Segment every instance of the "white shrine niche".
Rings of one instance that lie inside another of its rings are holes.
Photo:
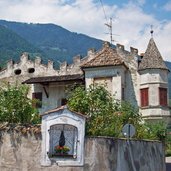
[[[62,106],[62,107],[49,111],[42,115],[42,152],[41,165],[44,166],[50,166],[55,163],[59,166],[83,166],[84,162],[84,146],[85,126],[85,122],[86,116],[69,110],[66,106]]]

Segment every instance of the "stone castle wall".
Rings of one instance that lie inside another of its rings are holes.
[[[80,167],[71,167],[67,166],[63,167],[57,166],[55,162],[51,167],[45,167],[41,166],[40,162],[41,158],[41,134],[27,133],[31,130],[23,131],[23,135],[19,131],[9,130],[4,131],[0,130],[0,170],[3,171],[66,171],[165,171],[164,151],[163,144],[157,141],[142,141],[132,140],[128,141],[123,139],[119,139],[100,137],[89,138],[87,137],[85,141],[85,159],[84,166]]]

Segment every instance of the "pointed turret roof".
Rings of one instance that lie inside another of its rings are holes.
[[[155,43],[153,38],[151,38],[148,45],[145,53],[139,66],[139,70],[152,69],[163,69],[168,70],[168,69],[165,64],[165,62],[164,62],[162,57]]]
[[[91,60],[81,65],[82,68],[99,67],[102,66],[113,66],[124,65],[127,69],[127,67],[123,60],[117,52],[115,48],[110,47],[109,44],[105,43],[103,47],[99,52],[95,54],[95,57]]]

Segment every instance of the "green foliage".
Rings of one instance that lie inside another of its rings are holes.
[[[34,52],[37,52],[37,49],[41,54],[41,55],[47,57],[43,59],[45,60],[50,59],[56,61],[68,61],[70,64],[72,61],[72,57],[79,54],[82,55],[86,55],[87,51],[87,49],[91,48],[95,48],[99,49],[102,45],[102,41],[82,34],[79,34],[71,32],[59,26],[52,24],[33,24],[14,22],[9,22],[4,20],[0,20],[0,25],[3,26],[17,35],[21,38],[25,40],[25,42],[20,43],[24,45],[28,42],[36,48]],[[33,52],[32,49],[24,48],[16,44],[16,39],[14,36],[11,36],[11,41],[7,48],[5,50],[9,50],[15,53],[16,49],[12,48],[16,45],[15,44],[17,45],[17,49],[31,53]],[[7,40],[8,36],[6,34],[6,40],[1,33],[0,35],[0,36],[2,40],[2,36],[4,44]],[[9,57],[13,57],[13,55],[7,57],[9,61]],[[2,54],[1,58],[5,58]],[[5,53],[3,48],[2,53]]]
[[[41,51],[37,48],[32,45],[24,39],[14,32],[5,27],[4,27],[0,25],[0,38],[1,36],[0,43],[0,62],[2,67],[7,61],[7,60],[11,59],[12,56],[13,60],[18,60],[19,56],[24,52],[29,52],[31,56],[31,57],[41,53]]]
[[[159,121],[157,122],[147,122],[142,125],[143,131],[143,138],[146,139],[156,139],[162,141],[164,141],[166,137],[166,133],[167,127],[165,126],[167,126],[164,121]]]
[[[94,136],[106,136],[123,137],[122,133],[121,135],[122,128],[127,122],[134,125],[136,129],[136,133],[135,137],[139,139],[149,139],[164,140],[165,138],[166,125],[162,122],[156,123],[147,123],[143,121],[141,115],[138,110],[138,109],[133,106],[128,102],[121,102],[115,99],[103,86],[96,85],[92,85],[85,91],[84,87],[77,87],[69,93],[68,100],[68,105],[70,109],[81,113],[89,116],[86,125],[86,134]]]
[[[40,120],[40,118],[36,109],[32,107],[32,102],[27,96],[29,88],[27,86],[23,85],[17,86],[12,86],[8,85],[4,88],[0,88],[0,122],[17,123],[25,124],[26,123],[38,123]]]

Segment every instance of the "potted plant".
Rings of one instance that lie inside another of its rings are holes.
[[[61,155],[62,154],[68,154],[68,153],[70,150],[71,149],[67,146],[62,146],[59,145],[55,146],[55,151],[56,153]]]

